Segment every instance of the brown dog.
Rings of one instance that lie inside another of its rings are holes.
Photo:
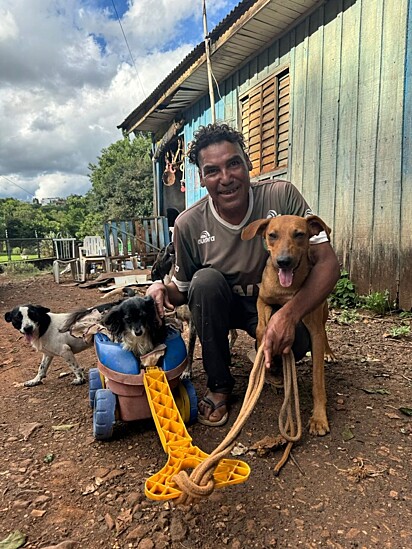
[[[272,306],[277,305],[282,306],[291,299],[301,286],[310,272],[311,267],[309,238],[325,230],[329,237],[330,229],[319,217],[313,215],[306,218],[292,215],[285,215],[272,218],[258,220],[245,227],[242,232],[242,240],[249,240],[258,234],[263,235],[270,255],[262,275],[262,281],[257,302],[258,317],[257,336],[258,347],[261,343],[269,320],[273,312]],[[324,361],[326,356],[329,361],[334,358],[328,342],[325,326],[328,315],[328,307],[326,301],[302,319],[309,332],[311,339],[313,371],[313,411],[309,424],[310,434],[323,435],[329,432],[329,427],[326,412],[326,395],[324,373]]]

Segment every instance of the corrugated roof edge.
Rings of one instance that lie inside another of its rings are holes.
[[[147,111],[156,103],[158,97],[168,89],[178,77],[184,73],[195,61],[201,57],[205,51],[205,47],[204,42],[200,42],[182,61],[155,89],[144,102],[134,109],[117,128],[128,132],[132,131],[133,122],[137,117],[138,112]],[[243,0],[208,34],[212,43],[215,41],[225,32],[252,6],[256,3],[256,0]]]

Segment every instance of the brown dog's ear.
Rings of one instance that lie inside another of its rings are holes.
[[[263,234],[267,226],[271,219],[272,218],[266,218],[264,219],[257,220],[251,223],[242,230],[241,237],[242,240],[249,240],[256,236],[256,234]]]
[[[305,218],[308,224],[309,230],[310,235],[311,237],[317,235],[322,231],[325,231],[328,237],[329,238],[331,231],[331,230],[321,218],[315,215],[311,215]]]

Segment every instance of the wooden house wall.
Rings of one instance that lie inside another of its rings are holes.
[[[360,293],[389,290],[393,299],[399,294],[401,305],[410,309],[411,300],[399,290],[401,263],[412,260],[401,245],[402,201],[402,140],[407,0],[337,0],[326,3],[292,31],[291,63],[292,119],[290,177],[314,208],[333,227],[333,244],[344,266],[356,283]]]
[[[217,119],[232,123],[238,121],[238,98],[246,91],[284,65],[289,66],[291,83],[290,146],[287,172],[283,174],[299,188],[312,207],[332,228],[333,244],[344,268],[348,270],[360,293],[389,290],[392,298],[399,296],[401,308],[411,309],[412,301],[412,283],[409,274],[412,270],[410,210],[412,206],[411,186],[412,170],[412,106],[411,70],[408,66],[405,79],[405,58],[407,49],[411,60],[411,36],[407,37],[407,19],[412,30],[410,1],[406,0],[329,0],[288,33],[246,64],[220,85],[216,111]],[[191,141],[195,128],[211,121],[209,97],[205,97],[186,112],[185,143]],[[203,195],[196,170],[192,167],[186,171],[187,191],[186,201],[187,207]]]
[[[412,218],[411,214],[412,210],[412,2],[410,0],[408,14],[408,33],[406,45],[407,50],[406,55],[406,59],[404,105],[403,130],[402,163],[402,186],[401,209],[400,246],[400,300],[402,307],[409,311],[412,307]]]

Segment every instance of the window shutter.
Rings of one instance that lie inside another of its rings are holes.
[[[242,131],[248,146],[250,159],[253,167],[251,177],[266,173],[287,165],[288,151],[289,105],[289,73],[288,69],[255,87],[241,100],[242,122]]]

